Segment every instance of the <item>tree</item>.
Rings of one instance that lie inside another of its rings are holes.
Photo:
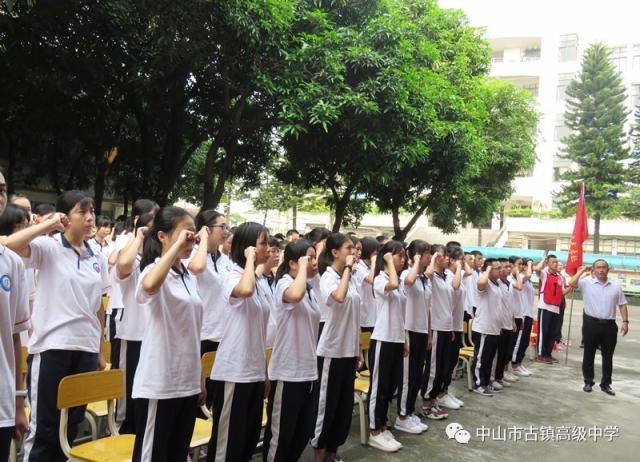
[[[594,219],[593,251],[599,253],[600,224],[601,218],[619,216],[622,212],[621,201],[617,201],[617,194],[623,190],[627,176],[623,162],[629,158],[628,141],[624,126],[628,113],[625,108],[626,95],[621,76],[616,71],[609,59],[609,50],[601,43],[592,44],[586,51],[579,76],[571,82],[567,90],[568,99],[565,120],[572,133],[564,141],[566,145],[563,156],[573,162],[574,167],[561,176],[567,182],[557,196],[560,207],[568,215],[574,213],[579,191],[579,185],[584,181],[589,213]]]

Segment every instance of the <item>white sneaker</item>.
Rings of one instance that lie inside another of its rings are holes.
[[[456,410],[460,409],[460,405],[459,405],[451,398],[449,394],[445,394],[442,398],[438,398],[437,401],[438,406],[440,406],[445,407],[449,409]]]
[[[403,420],[397,417],[394,424],[394,428],[397,430],[413,434],[418,434],[422,433],[422,429],[416,425],[414,421],[410,418],[406,418]]]
[[[396,440],[393,434],[392,434],[388,429],[381,433],[381,434],[389,443],[396,446],[398,450],[402,448],[403,446],[400,442]]]
[[[384,452],[395,452],[398,450],[397,446],[390,442],[383,434],[384,433],[380,433],[376,435],[370,434],[368,442],[369,446]]]
[[[465,406],[464,405],[464,402],[455,396],[450,393],[448,393],[448,396],[461,407]]]
[[[428,430],[428,425],[423,423],[422,421],[417,415],[413,414],[412,415],[408,417],[419,427],[421,428],[422,432],[424,432]]]
[[[491,384],[491,385],[494,390],[498,390],[498,391],[503,389],[503,385],[502,385],[498,382],[497,381],[493,381]]]
[[[505,371],[503,377],[505,381],[514,383],[520,380],[518,378],[510,372],[506,371]]]
[[[526,373],[530,375],[530,376],[534,374],[533,371],[530,370],[521,364],[519,367],[522,370]]]
[[[531,375],[525,371],[520,367],[516,367],[513,371],[512,373],[517,376],[523,377],[527,377]]]

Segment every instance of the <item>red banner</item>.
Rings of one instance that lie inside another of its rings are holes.
[[[577,207],[574,229],[567,260],[565,267],[566,273],[572,276],[575,275],[579,267],[583,265],[583,243],[588,237],[588,225],[587,212],[585,198],[585,193],[584,182],[580,188],[580,195]]]

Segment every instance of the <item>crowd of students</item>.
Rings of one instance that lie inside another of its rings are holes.
[[[449,390],[462,344],[474,343],[473,380],[476,393],[489,397],[532,373],[522,364],[536,311],[532,272],[541,274],[543,309],[539,320],[544,329],[555,328],[554,307],[566,286],[557,275],[557,260],[550,258],[536,265],[520,258],[485,259],[479,251],[465,252],[456,241],[443,246],[415,240],[407,244],[382,238],[358,237],[315,228],[303,237],[296,230],[272,237],[266,227],[249,221],[230,230],[226,217],[213,210],[201,210],[195,217],[180,207],[161,207],[146,198],[135,202],[130,218],[112,223],[107,217],[95,217],[92,199],[81,191],[66,191],[54,206],[39,206],[32,214],[23,197],[13,197],[0,218],[1,330],[0,371],[0,448],[4,452],[12,435],[23,437],[25,462],[65,460],[58,441],[57,385],[64,376],[104,368],[107,362],[125,372],[126,398],[118,403],[119,432],[135,434],[134,461],[186,461],[198,407],[206,403],[212,410],[213,428],[206,460],[246,461],[252,457],[260,437],[264,398],[268,400],[268,418],[262,449],[264,460],[297,461],[309,443],[313,448],[315,461],[340,460],[338,451],[349,435],[354,401],[354,376],[365,368],[369,368],[368,418],[371,447],[390,453],[402,447],[389,429],[418,435],[429,428],[422,418],[440,420],[465,404]],[[28,344],[28,392],[24,392],[19,371],[21,344]],[[217,351],[212,373],[206,381],[201,379],[201,354]],[[69,438],[72,442],[85,411],[77,407],[69,416]],[[538,360],[552,364],[551,343],[542,334]],[[372,332],[366,362],[360,343],[360,332]],[[111,358],[104,358],[104,330],[112,344]],[[31,412],[27,431],[23,400],[28,393]],[[390,424],[389,405],[396,399],[397,418]],[[106,320],[101,298],[109,294]],[[266,348],[273,352],[267,366]],[[415,409],[418,394],[423,404]]]

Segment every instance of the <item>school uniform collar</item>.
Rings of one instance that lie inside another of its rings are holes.
[[[606,286],[611,284],[611,280],[607,279],[603,284],[598,278],[595,277],[592,277],[592,283],[595,285],[601,285],[602,287],[606,287]]]
[[[188,277],[189,275],[187,268],[185,267],[183,263],[180,263],[180,269],[176,268],[172,265],[171,267],[171,271],[175,274],[181,277]]]

